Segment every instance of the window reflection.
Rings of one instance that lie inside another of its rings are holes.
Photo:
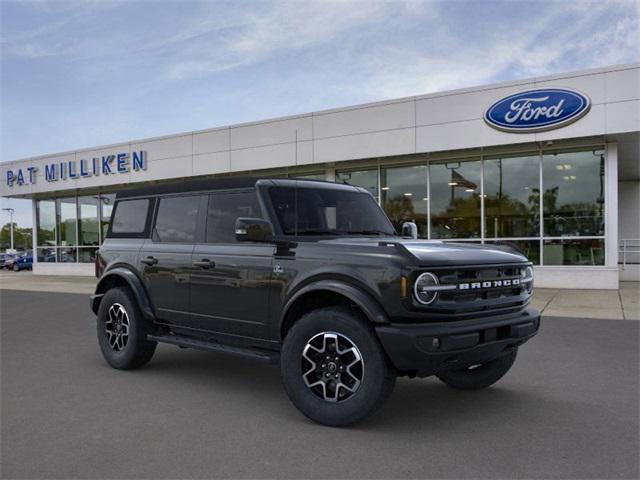
[[[52,246],[56,244],[56,208],[55,201],[51,200],[41,200],[37,202],[37,244],[43,246],[50,245]]]
[[[106,235],[113,210],[113,207],[115,198],[115,194],[103,194],[98,197],[101,207],[101,220],[102,238],[103,242]]]
[[[432,238],[475,238],[480,237],[480,170],[480,160],[463,162],[454,162],[443,164],[431,164],[430,169],[430,177]]]
[[[427,169],[426,164],[406,167],[390,168],[381,171],[382,206],[395,227],[396,231],[401,232],[403,223],[408,221],[415,222],[418,227],[418,236],[424,238],[428,237],[428,213],[429,203],[427,185]]]
[[[544,240],[544,265],[604,265],[604,239],[564,239],[560,240]]]
[[[367,170],[346,172],[336,172],[336,182],[362,187],[366,189],[378,200],[378,172],[376,168],[371,170]]]
[[[539,235],[540,212],[539,195],[539,155],[515,158],[506,158],[486,159],[484,165],[485,223],[485,237],[529,237]]]
[[[79,245],[90,246],[94,246],[99,245],[98,202],[96,197],[78,197],[79,225]]]
[[[544,236],[587,236],[604,235],[604,153],[587,151],[580,152],[545,154],[543,158],[543,182]]]
[[[76,199],[75,197],[71,198],[67,198],[57,199],[58,221],[58,246],[76,245],[77,218]]]

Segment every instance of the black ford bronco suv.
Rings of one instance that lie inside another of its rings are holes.
[[[189,348],[223,352],[279,364],[284,387],[293,404],[308,417],[322,424],[340,426],[355,423],[376,411],[391,394],[397,375],[425,377],[433,375],[455,389],[484,389],[499,380],[513,365],[519,347],[539,331],[539,312],[528,308],[533,288],[532,266],[524,256],[507,248],[422,240],[398,235],[375,199],[364,188],[327,182],[285,179],[228,178],[154,185],[118,193],[107,234],[96,260],[97,288],[89,303],[97,318],[97,336],[103,356],[114,369],[138,368],[151,360],[158,342]],[[414,224],[407,223],[405,231],[415,231]]]

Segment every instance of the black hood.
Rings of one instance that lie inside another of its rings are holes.
[[[414,257],[417,264],[427,266],[481,265],[519,263],[527,262],[527,258],[522,254],[507,246],[484,245],[461,242],[457,243],[447,242],[409,239],[398,237],[342,237],[329,240],[321,240],[322,243],[359,247],[377,246],[382,242],[400,244]]]

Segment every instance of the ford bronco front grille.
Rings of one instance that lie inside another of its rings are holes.
[[[433,309],[443,314],[450,314],[458,317],[465,314],[486,315],[491,315],[521,310],[531,301],[532,279],[526,265],[515,265],[435,269],[431,270],[438,278],[441,287],[437,301],[433,305]]]

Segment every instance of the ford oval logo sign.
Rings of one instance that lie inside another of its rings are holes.
[[[564,89],[535,89],[521,92],[504,98],[496,102],[487,109],[484,115],[485,121],[492,127],[503,131],[529,133],[562,127],[580,118],[587,113],[590,107],[590,99],[585,95],[574,90]]]

